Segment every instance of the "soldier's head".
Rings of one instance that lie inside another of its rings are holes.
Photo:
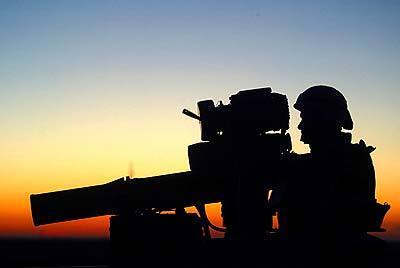
[[[332,87],[323,85],[317,85],[309,88],[299,95],[294,106],[294,108],[300,111],[301,121],[297,128],[301,131],[301,139],[304,143],[309,144],[317,143],[334,136],[340,133],[342,129],[352,130],[353,126],[353,122],[347,107],[347,102],[344,96],[339,91]]]

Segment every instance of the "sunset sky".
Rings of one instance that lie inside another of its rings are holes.
[[[108,217],[104,217],[34,228],[30,213],[29,194],[105,183],[128,174],[131,162],[137,177],[164,174],[188,170],[187,146],[200,140],[199,126],[195,121],[181,114],[183,107],[195,111],[197,101],[207,99],[227,101],[229,96],[241,89],[268,86],[288,96],[291,107],[299,94],[310,85],[325,84],[336,87],[346,96],[355,125],[353,143],[363,139],[378,149],[372,154],[377,174],[377,197],[380,202],[389,202],[392,206],[383,226],[389,230],[384,237],[400,240],[400,161],[400,92],[400,1],[189,1],[39,1],[5,0],[0,3],[0,236],[105,236],[108,230]],[[291,132],[295,152],[308,152],[308,147],[299,142],[299,113],[291,108]],[[215,205],[209,209],[212,220],[218,222],[219,209]]]

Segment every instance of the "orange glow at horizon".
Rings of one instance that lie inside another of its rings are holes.
[[[52,237],[90,237],[95,238],[108,237],[109,219],[110,216],[105,216],[65,222],[34,227],[30,213],[30,208],[28,203],[21,210],[12,210],[3,206],[0,211],[7,221],[1,221],[0,226],[1,236],[14,237],[35,237],[39,238]],[[400,202],[392,202],[397,199],[388,198],[391,208],[385,219],[383,226],[388,231],[385,233],[377,233],[376,235],[386,239],[398,239],[400,236],[400,213],[398,209],[400,206]],[[222,221],[220,209],[220,203],[207,205],[207,215],[211,222],[218,226],[222,226]],[[224,234],[211,230],[214,237],[220,237]],[[195,209],[193,207],[185,209],[191,213],[196,213]],[[377,199],[382,202],[386,200],[385,195]]]
[[[0,230],[7,234],[6,237],[30,237],[41,238],[58,237],[67,238],[69,237],[100,238],[109,236],[109,220],[111,216],[104,216],[71,221],[56,223],[34,227],[30,215],[22,214],[16,212],[12,214],[5,215],[10,221],[6,221],[0,222]],[[207,214],[210,221],[215,225],[222,226],[222,220],[220,216],[220,204],[207,204]],[[195,207],[186,208],[187,213],[196,213]],[[223,235],[221,233],[211,230],[214,237],[219,237]]]
[[[7,176],[10,180],[1,182],[4,188],[15,184],[14,192],[7,191],[0,198],[0,214],[3,219],[0,223],[0,236],[53,237],[108,237],[108,216],[80,220],[34,227],[32,221],[30,213],[29,194],[72,188],[105,183],[128,174],[130,165],[128,160],[124,166],[105,158],[104,162],[98,166],[94,161],[85,163],[88,170],[81,169],[77,172],[71,171],[57,174],[52,172],[55,167],[47,169],[43,167],[36,170],[34,179],[28,175],[33,170],[27,165],[23,168],[16,168],[8,165],[9,172]],[[377,178],[377,198],[379,202],[387,202],[392,206],[385,219],[383,226],[388,231],[377,235],[390,239],[400,239],[400,201],[397,197],[397,192],[392,190],[397,187],[397,176],[399,168],[393,165],[384,157],[380,157],[378,149],[373,155]],[[176,157],[177,153],[173,152],[175,160],[169,160],[169,165],[161,162],[159,171],[154,173],[155,168],[149,166],[145,169],[135,170],[139,177],[155,175],[187,170],[186,155],[182,157]],[[209,218],[215,224],[221,227],[220,204],[209,204],[207,208]],[[141,161],[135,161],[135,168],[140,167]],[[26,177],[22,184],[18,179],[22,177]],[[213,236],[221,236],[220,233],[213,232]],[[117,171],[126,169],[126,173]],[[54,186],[49,188],[51,180]],[[71,180],[74,176],[79,179]],[[187,211],[194,212],[193,208]],[[65,166],[60,167],[65,171]],[[81,156],[78,161],[85,157]],[[31,182],[38,182],[33,185]],[[182,151],[187,149],[182,147]],[[73,161],[70,166],[74,166]]]

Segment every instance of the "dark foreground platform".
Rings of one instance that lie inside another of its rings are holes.
[[[260,245],[256,243],[238,246],[234,244],[219,240],[215,240],[200,247],[193,247],[189,244],[182,250],[181,254],[175,254],[171,252],[162,255],[151,251],[143,255],[133,251],[130,257],[126,255],[127,250],[122,257],[115,258],[112,253],[109,240],[105,239],[0,239],[0,267],[7,267],[83,267],[87,268],[92,267],[104,268],[113,267],[196,267],[286,267],[311,267],[310,265],[302,263],[302,258],[295,254],[288,254],[287,244],[277,241],[270,241],[266,244]],[[362,261],[357,260],[350,263],[345,260],[338,262],[334,259],[327,267],[399,267],[400,241],[389,241],[383,251],[378,254],[366,254],[362,257]]]

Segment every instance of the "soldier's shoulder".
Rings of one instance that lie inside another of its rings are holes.
[[[375,152],[376,147],[369,145],[367,145],[365,141],[362,139],[357,143],[351,143],[349,147],[349,148],[353,153],[362,154],[371,154],[374,150]]]

